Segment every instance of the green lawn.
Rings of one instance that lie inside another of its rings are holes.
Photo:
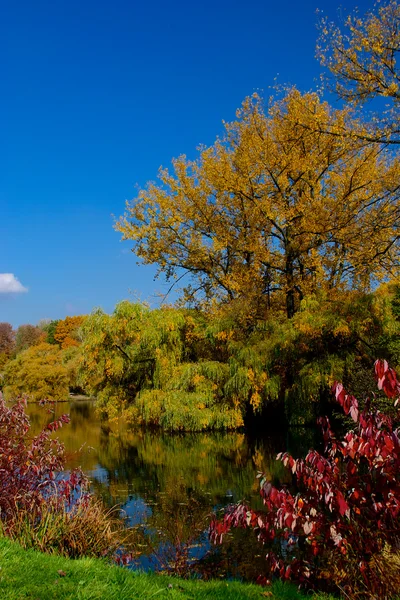
[[[232,600],[261,599],[268,597],[277,600],[319,600],[333,598],[324,595],[304,596],[298,593],[295,587],[278,583],[270,588],[262,588],[258,586],[225,581],[205,582],[192,580],[188,581],[170,577],[135,572],[107,564],[100,560],[87,558],[76,560],[72,560],[57,556],[44,554],[31,550],[25,550],[15,543],[3,538],[0,542],[0,598],[11,600],[31,599],[36,600],[128,600],[140,599],[148,600],[152,598],[173,600],[194,599]]]

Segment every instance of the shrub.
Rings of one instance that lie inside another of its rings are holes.
[[[37,436],[30,438],[29,434],[30,426],[28,417],[25,412],[23,399],[11,407],[6,406],[4,399],[0,396],[0,511],[3,527],[8,528],[18,511],[30,512],[43,506],[49,496],[56,494],[68,500],[75,488],[83,484],[83,478],[79,472],[72,473],[68,481],[56,481],[56,474],[62,470],[64,462],[64,448],[57,440],[51,438],[51,432],[70,420],[65,414],[57,421],[53,422]]]
[[[323,454],[311,449],[305,459],[295,459],[287,453],[279,454],[277,458],[291,471],[296,485],[296,492],[287,488],[278,489],[261,476],[260,487],[266,513],[258,513],[242,503],[231,507],[227,510],[222,522],[214,519],[209,533],[214,542],[220,542],[231,527],[249,527],[255,531],[259,540],[268,545],[266,576],[260,578],[261,582],[274,573],[285,579],[294,579],[305,587],[328,589],[339,588],[349,598],[391,598],[400,588],[400,564],[399,555],[400,533],[400,447],[399,432],[393,419],[373,407],[368,398],[361,413],[356,398],[346,392],[341,384],[335,382],[333,389],[335,397],[346,415],[351,415],[356,429],[348,431],[341,442],[336,438],[329,421],[325,416],[319,420],[324,435],[325,449]],[[389,398],[397,398],[395,404],[399,401],[400,385],[395,373],[385,361],[375,361],[375,372],[379,388]]]
[[[108,511],[88,493],[88,480],[79,469],[72,471],[67,478],[62,476],[64,465],[64,446],[56,439],[52,438],[52,433],[64,424],[69,422],[69,418],[66,414],[50,424],[35,437],[30,437],[30,426],[28,417],[25,412],[24,400],[20,400],[9,408],[0,393],[0,525],[3,534],[19,542],[25,547],[34,547],[43,551],[60,553],[69,556],[99,556],[112,555],[123,544],[127,537],[121,520],[116,519],[116,510]]]

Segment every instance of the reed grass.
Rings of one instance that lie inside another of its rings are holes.
[[[45,553],[54,553],[73,558],[85,556],[100,557],[112,557],[122,547],[132,550],[134,532],[125,528],[119,514],[119,508],[106,509],[101,501],[88,496],[87,502],[81,502],[77,504],[70,510],[56,502],[51,501],[32,512],[23,511],[17,512],[13,520],[7,523],[7,530],[3,532],[11,539],[16,541],[25,549],[33,548]]]

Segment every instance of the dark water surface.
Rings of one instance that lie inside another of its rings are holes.
[[[312,432],[296,429],[291,435],[275,434],[251,436],[243,432],[212,432],[192,434],[169,434],[158,431],[128,431],[121,422],[112,431],[103,427],[96,416],[93,401],[73,401],[54,404],[55,415],[49,414],[48,409],[30,403],[28,409],[33,433],[37,432],[53,419],[65,413],[70,414],[71,422],[57,431],[57,437],[65,444],[67,457],[66,468],[81,467],[91,480],[94,493],[102,498],[108,506],[119,505],[127,517],[127,522],[141,531],[143,555],[139,562],[146,568],[176,559],[162,559],[160,555],[178,546],[188,552],[191,557],[202,556],[209,546],[204,534],[212,511],[234,502],[245,499],[255,507],[261,508],[257,472],[262,471],[273,480],[287,481],[289,475],[275,459],[277,452],[288,449],[297,454],[312,445]]]

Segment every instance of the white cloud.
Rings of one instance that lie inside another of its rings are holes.
[[[27,288],[25,288],[15,276],[14,274],[10,273],[0,273],[0,294],[14,293],[18,293],[27,292]]]

